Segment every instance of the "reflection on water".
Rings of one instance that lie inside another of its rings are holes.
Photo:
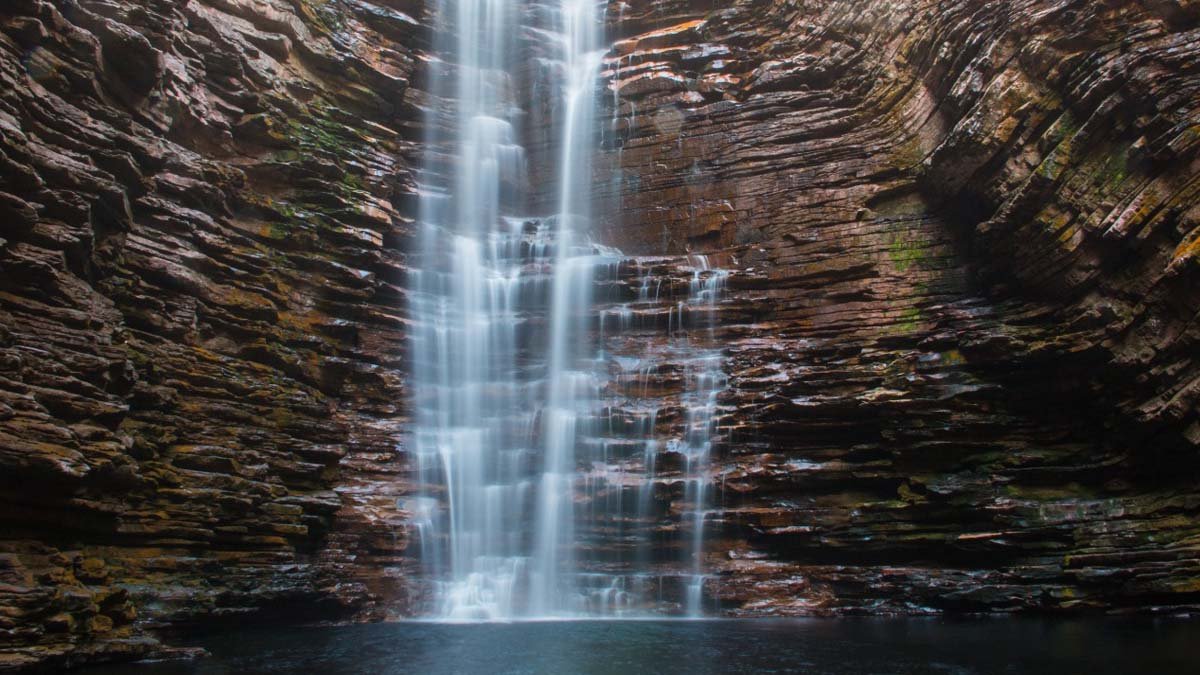
[[[1153,673],[1200,673],[1200,621],[1157,619],[1119,619],[1057,620],[989,618],[968,620],[902,619],[651,621],[590,621],[463,625],[412,623],[293,629],[259,629],[202,637],[192,643],[211,650],[213,657],[197,661],[104,667],[85,672],[139,675],[285,673],[377,673],[381,674],[536,673],[636,674],[651,673],[721,674],[726,673],[944,673],[967,674],[1002,673]]]

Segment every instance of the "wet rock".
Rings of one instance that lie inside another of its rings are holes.
[[[404,579],[391,574],[388,562],[363,554],[383,532],[403,529],[403,518],[393,498],[369,506],[387,525],[360,527],[359,504],[345,503],[335,488],[394,481],[394,434],[365,435],[361,429],[396,418],[402,380],[378,378],[365,385],[331,374],[397,368],[403,337],[396,323],[359,341],[363,318],[397,313],[390,282],[404,266],[401,246],[380,251],[378,233],[404,236],[398,203],[411,188],[403,119],[383,105],[363,106],[363,89],[401,102],[413,67],[412,49],[377,31],[399,35],[399,17],[370,3],[292,3],[275,0],[156,3],[22,0],[0,8],[0,371],[1,568],[6,625],[0,640],[0,663],[49,668],[168,652],[146,629],[174,621],[202,622],[220,615],[274,612],[295,617],[353,618],[403,610]],[[342,461],[351,451],[380,455],[381,475]],[[284,177],[280,166],[290,167],[321,189]],[[71,550],[47,548],[45,539],[73,542]],[[309,4],[330,5],[317,13],[299,11]]]
[[[1110,3],[1079,8],[1056,2],[965,4],[937,9],[849,0],[805,5],[740,2],[714,9],[694,3],[626,3],[610,14],[610,32],[622,38],[607,60],[606,145],[596,185],[600,203],[611,205],[604,239],[633,253],[705,253],[732,272],[725,307],[741,302],[760,311],[722,314],[730,389],[722,396],[721,434],[705,594],[734,614],[1094,609],[1140,605],[1131,579],[1172,578],[1164,602],[1189,607],[1198,553],[1192,545],[1168,543],[1135,511],[1148,500],[1181,543],[1195,535],[1197,514],[1185,496],[1195,491],[1196,367],[1195,219],[1196,144],[1179,136],[1200,119],[1194,91],[1197,23],[1183,4]],[[1078,576],[1066,562],[1095,548],[1122,559]],[[771,564],[752,569],[734,551],[752,551]]]

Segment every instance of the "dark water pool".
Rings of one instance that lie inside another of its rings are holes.
[[[907,619],[574,622],[461,625],[413,623],[289,629],[251,629],[199,637],[190,643],[210,650],[212,657],[191,662],[171,662],[103,667],[84,671],[92,675],[119,673],[134,675],[296,673],[316,675],[350,673],[399,674],[522,673],[587,674],[864,673],[1047,673],[1062,674],[1129,673],[1200,673],[1200,621],[1136,619],[1042,620],[1008,618],[967,620]]]

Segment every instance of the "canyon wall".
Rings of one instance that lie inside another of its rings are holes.
[[[1200,442],[1197,253],[1200,236],[1200,4],[1192,2],[762,2],[712,8],[695,3],[627,3],[611,24],[618,41],[607,63],[616,88],[597,194],[616,208],[605,238],[633,252],[707,252],[732,272],[724,331],[731,387],[723,399],[723,447],[712,475],[719,491],[707,563],[717,573],[705,590],[736,614],[1190,608],[1200,599],[1197,446]]]
[[[1190,0],[1127,2],[744,1],[725,4],[641,0],[610,5],[609,110],[602,117],[596,197],[610,212],[596,239],[642,255],[705,253],[732,274],[718,313],[730,385],[723,396],[706,555],[708,601],[733,614],[1186,608],[1200,601],[1198,282],[1200,239],[1200,4]],[[424,107],[420,63],[428,37],[428,8],[413,0],[9,0],[0,18],[0,667],[67,664],[156,653],[163,628],[268,617],[381,619],[406,613],[417,565],[408,548],[404,289]],[[659,493],[670,529],[683,489]]]
[[[0,8],[0,221],[0,608],[0,666],[32,662],[53,665],[157,650],[147,628],[269,613],[295,618],[382,617],[405,608],[404,518],[396,503],[403,463],[395,448],[403,417],[403,256],[413,227],[400,211],[414,189],[408,166],[419,117],[408,86],[418,68],[412,48],[427,39],[426,30],[401,5],[317,0],[12,1]]]

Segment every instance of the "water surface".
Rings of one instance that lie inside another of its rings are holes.
[[[1063,620],[991,618],[966,620],[900,619],[649,621],[589,621],[495,624],[404,623],[311,628],[256,629],[202,636],[188,643],[207,648],[213,655],[205,660],[102,667],[86,672],[139,675],[293,673],[328,674],[357,673],[437,675],[467,673],[529,674],[772,673],[886,674],[917,673],[983,674],[988,673],[1155,673],[1200,673],[1200,621],[1162,619],[1109,619]]]

